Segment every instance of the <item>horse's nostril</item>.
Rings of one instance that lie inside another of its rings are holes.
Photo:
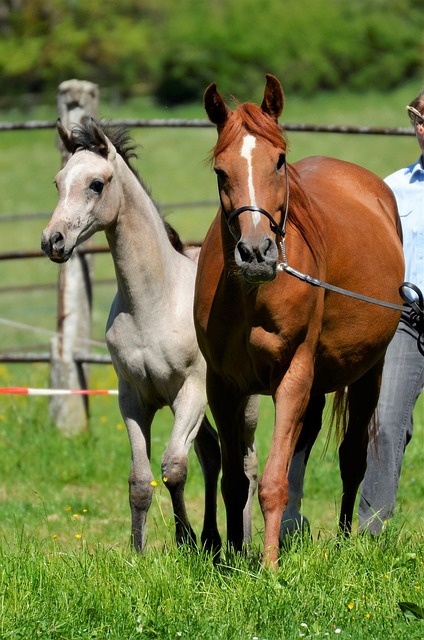
[[[240,257],[240,261],[248,263],[252,261],[254,256],[254,254],[251,247],[247,245],[242,241],[237,242],[237,249]]]
[[[260,254],[265,258],[270,257],[275,257],[272,255],[273,253],[274,242],[269,238],[267,238],[262,244],[259,249]]]
[[[63,247],[64,242],[64,238],[62,234],[60,232],[56,232],[52,234],[51,239],[51,245],[57,249]]]

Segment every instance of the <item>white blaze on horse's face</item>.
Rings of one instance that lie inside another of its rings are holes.
[[[66,261],[71,255],[75,247],[89,238],[98,231],[104,230],[116,219],[120,201],[120,197],[116,187],[116,181],[112,180],[116,166],[103,157],[88,150],[81,150],[71,156],[64,168],[56,175],[56,183],[59,194],[59,201],[50,221],[42,235],[42,248],[48,256],[58,262]]]
[[[247,160],[248,170],[248,189],[250,200],[250,205],[257,207],[255,191],[253,180],[252,152],[256,146],[256,138],[249,134],[244,136],[240,155]],[[253,220],[255,227],[259,224],[260,219],[260,215],[257,211],[252,213]]]
[[[116,205],[111,182],[114,171],[113,165],[104,158],[89,151],[78,151],[68,162],[66,166],[59,174],[57,180],[59,192],[59,200],[57,211],[60,217],[66,221],[69,232],[75,235],[75,242],[78,244],[97,231],[104,230],[107,225],[111,223],[116,214]]]

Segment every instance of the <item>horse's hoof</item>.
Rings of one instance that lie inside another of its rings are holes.
[[[209,553],[215,556],[219,555],[222,545],[221,538],[217,530],[212,530],[206,533],[202,531],[201,539],[202,549],[207,553]]]

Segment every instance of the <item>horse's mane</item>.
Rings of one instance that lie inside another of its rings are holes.
[[[99,127],[104,133],[113,145],[118,153],[135,176],[151,199],[162,220],[169,239],[173,247],[180,253],[184,253],[184,245],[178,233],[167,221],[161,213],[158,204],[151,197],[150,191],[143,182],[138,172],[132,164],[131,160],[138,157],[136,152],[137,146],[130,134],[129,130],[126,126],[112,125],[105,121],[96,121],[92,118],[84,118],[81,124],[75,125],[72,129],[72,141],[75,146],[75,150],[80,149],[87,150],[102,155],[100,142],[94,128]]]
[[[257,105],[253,103],[244,103],[239,105],[235,111],[233,111],[229,119],[221,131],[216,145],[213,151],[213,156],[216,156],[224,151],[234,140],[242,128],[252,134],[265,140],[274,146],[286,149],[287,145],[287,139],[284,131],[272,117],[267,114]]]
[[[286,152],[288,147],[288,140],[284,130],[273,118],[263,111],[261,107],[253,103],[242,103],[231,114],[224,126],[219,133],[217,144],[212,151],[211,161],[226,150],[239,134],[242,129],[255,136],[261,138],[272,145]],[[300,177],[294,167],[287,165],[290,182],[290,190],[288,220],[299,230],[312,252],[319,255],[322,247],[322,240],[317,226],[311,216],[311,209],[309,199],[303,190]]]

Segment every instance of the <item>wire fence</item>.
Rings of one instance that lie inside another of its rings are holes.
[[[283,123],[281,125],[285,131],[300,132],[332,133],[347,134],[378,135],[410,136],[414,136],[414,131],[409,127],[381,127],[338,125],[325,125],[290,123]],[[212,128],[215,126],[207,120],[201,119],[188,119],[170,118],[168,119],[154,118],[152,119],[114,119],[108,120],[108,124],[115,126],[124,126],[130,128],[165,128],[169,127],[188,128]],[[14,131],[44,129],[55,129],[56,125],[56,121],[41,121],[7,122],[4,121],[0,123],[0,131]]]

